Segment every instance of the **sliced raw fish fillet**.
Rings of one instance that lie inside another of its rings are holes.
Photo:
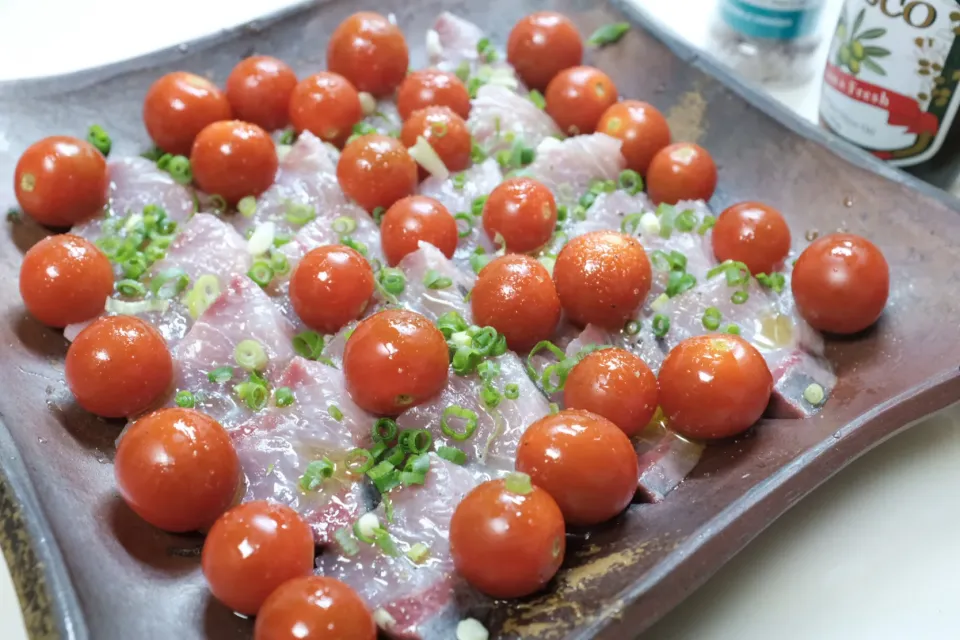
[[[295,396],[294,404],[287,407],[271,406],[243,423],[231,433],[247,480],[244,501],[263,499],[287,505],[296,510],[312,528],[318,545],[330,543],[334,530],[351,524],[365,509],[363,484],[345,472],[344,461],[349,451],[368,440],[375,418],[355,405],[346,393],[342,371],[327,365],[297,357],[277,379],[275,385],[289,387]],[[304,490],[299,483],[310,463],[326,458],[335,465],[334,475],[315,490]],[[339,420],[330,413],[334,405],[340,412]]]
[[[402,486],[389,494],[392,504],[392,521],[388,521],[384,503],[373,511],[382,526],[386,527],[398,551],[396,556],[389,556],[377,546],[361,543],[358,555],[346,555],[338,545],[317,559],[318,573],[341,580],[355,589],[374,612],[379,625],[390,637],[417,640],[429,638],[453,638],[459,617],[457,601],[472,591],[456,576],[449,552],[449,527],[453,512],[464,496],[487,476],[480,470],[475,472],[430,454],[431,466],[424,486]],[[427,557],[417,565],[405,554],[418,543],[428,547]]]
[[[437,18],[432,29],[427,32],[426,41],[426,48],[430,65],[446,71],[455,72],[464,68],[471,78],[478,78],[485,84],[498,84],[512,90],[525,91],[512,66],[508,64],[503,49],[496,50],[494,60],[481,60],[478,51],[478,45],[485,33],[474,24],[448,12],[443,12]]]
[[[601,230],[610,230],[632,232],[632,228],[625,229],[623,225],[624,218],[633,214],[641,214],[653,210],[653,206],[644,192],[633,195],[621,189],[612,192],[599,194],[594,202],[586,211],[586,219],[582,221],[573,221],[567,231],[570,238],[594,231]]]
[[[637,496],[644,502],[660,502],[671,491],[676,488],[695,467],[701,457],[704,447],[702,443],[691,441],[670,430],[663,421],[654,420],[640,434],[631,439],[638,456],[639,468],[639,476]]]
[[[392,97],[379,100],[376,104],[376,110],[371,114],[364,117],[363,122],[375,128],[379,134],[394,136],[398,135],[401,130],[403,123],[398,111],[395,100]]]
[[[617,180],[625,165],[620,149],[621,142],[605,134],[591,134],[572,137],[561,141],[554,138],[545,138],[536,149],[536,156],[533,163],[524,169],[524,174],[543,182],[555,195],[558,205],[574,206],[595,180]]]
[[[546,112],[538,107],[527,97],[519,94],[502,85],[486,84],[479,89],[476,97],[471,103],[471,110],[467,124],[475,140],[487,154],[493,154],[501,150],[509,149],[517,142],[521,142],[525,145],[534,149],[545,139],[560,135],[559,128]]]
[[[475,283],[475,275],[457,267],[451,260],[447,259],[439,249],[422,241],[418,250],[404,257],[398,265],[407,278],[404,290],[397,298],[398,303],[407,309],[418,312],[434,322],[445,313],[456,310],[469,324],[472,316],[470,304],[465,298]],[[431,272],[451,280],[451,286],[443,289],[430,289],[424,283],[425,276]]]

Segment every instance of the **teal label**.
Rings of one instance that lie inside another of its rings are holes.
[[[823,0],[721,0],[721,17],[731,28],[747,36],[766,39],[789,40],[809,35],[815,31],[820,13],[823,7]]]

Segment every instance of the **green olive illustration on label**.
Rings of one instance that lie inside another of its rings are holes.
[[[839,54],[840,60],[843,65],[848,65],[852,57],[850,47],[845,44],[840,47]]]
[[[859,41],[854,41],[851,45],[850,49],[852,56],[855,60],[862,60],[865,55],[864,48],[863,44]]]

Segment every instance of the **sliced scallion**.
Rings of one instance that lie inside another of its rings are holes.
[[[276,406],[283,407],[291,406],[295,401],[295,397],[292,391],[289,387],[279,387],[274,392],[274,398]]]
[[[445,289],[451,287],[453,283],[450,278],[442,275],[435,269],[428,269],[423,278],[423,283],[428,289],[437,290]]]
[[[655,314],[652,320],[652,326],[654,334],[657,338],[662,338],[669,332],[670,326],[670,322],[669,318],[662,314]]]
[[[195,397],[193,393],[187,390],[179,390],[175,396],[175,403],[178,407],[185,408],[193,408],[195,405]]]
[[[708,331],[715,331],[719,328],[721,319],[722,319],[721,313],[717,307],[708,307],[704,312],[702,318],[702,324]]]
[[[454,447],[444,446],[440,446],[435,450],[438,456],[455,464],[462,465],[466,463],[467,457],[463,451]]]
[[[447,436],[459,441],[463,441],[471,437],[475,431],[478,425],[478,415],[473,411],[457,405],[446,407],[441,418],[441,430]],[[455,429],[450,423],[455,417],[464,421],[462,430]]]
[[[265,367],[268,361],[268,357],[261,343],[252,339],[245,339],[236,345],[234,352],[234,357],[238,365],[242,368],[249,371],[260,371]]]

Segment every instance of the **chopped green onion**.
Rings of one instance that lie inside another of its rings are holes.
[[[380,270],[379,275],[379,281],[383,288],[390,294],[395,296],[401,294],[405,290],[406,278],[403,272],[399,269],[395,268],[385,267]]]
[[[728,286],[737,286],[745,284],[750,280],[750,269],[742,262],[727,260],[707,272],[707,278],[710,279],[721,273],[724,273]]]
[[[487,158],[487,154],[483,149],[478,143],[474,141],[471,146],[471,160],[474,164],[478,164],[483,162]]]
[[[762,285],[778,293],[782,292],[785,286],[786,282],[785,276],[781,273],[775,273],[769,274],[761,273],[756,276],[757,281]]]
[[[519,472],[512,472],[507,475],[504,480],[505,488],[512,493],[519,495],[527,495],[533,491],[532,483],[529,475]]]
[[[463,173],[458,173],[453,176],[452,179],[453,188],[457,191],[462,191],[466,184],[466,175]]]
[[[117,282],[116,285],[117,290],[122,296],[130,298],[138,298],[143,297],[146,293],[146,287],[141,283],[136,280],[130,279],[124,279]]]
[[[631,336],[636,335],[640,332],[641,328],[641,324],[636,320],[631,320],[626,323],[624,327],[624,331],[626,334]]]
[[[438,456],[455,464],[462,465],[466,463],[467,457],[463,451],[454,447],[444,446],[440,446],[435,450]]]
[[[374,457],[369,450],[361,448],[354,448],[346,455],[344,463],[347,472],[356,475],[361,475],[372,469],[375,463]]]
[[[709,230],[713,228],[716,222],[716,217],[709,215],[703,217],[703,219],[700,225],[697,230],[700,235],[705,235]]]
[[[437,326],[446,339],[449,341],[454,333],[466,331],[468,326],[460,314],[455,311],[450,311],[440,316],[437,321]]]
[[[472,201],[471,206],[471,214],[476,218],[481,217],[483,212],[484,207],[489,196],[479,196]]]
[[[425,474],[430,470],[430,459],[429,455],[425,453],[415,453],[409,457],[404,467],[405,471],[416,473]]]
[[[210,382],[216,383],[220,384],[229,381],[233,378],[234,372],[233,368],[229,366],[222,366],[211,370],[208,374],[208,378]]]
[[[257,204],[257,199],[253,196],[246,196],[237,203],[237,211],[243,216],[247,218],[252,218],[256,212]]]
[[[271,281],[274,275],[273,269],[267,262],[260,260],[254,262],[247,274],[255,283],[262,287],[266,287]]]
[[[363,243],[354,239],[348,235],[344,235],[340,237],[340,242],[345,246],[349,247],[364,256],[368,256],[368,251],[367,246]]]
[[[478,425],[478,417],[476,413],[471,410],[456,405],[445,408],[441,418],[441,430],[447,436],[459,441],[465,440],[472,436]],[[463,430],[459,431],[453,428],[450,424],[451,418],[459,418],[465,421]]]
[[[385,460],[377,464],[367,472],[367,476],[372,480],[380,493],[383,494],[387,493],[394,488],[400,485],[400,481],[399,474],[393,464]]]
[[[375,223],[379,226],[381,223],[384,216],[386,212],[386,208],[382,207],[375,207],[372,213],[372,216]]]
[[[515,400],[519,398],[519,386],[515,383],[510,383],[505,386],[504,391],[504,395],[507,399],[511,400]]]
[[[388,462],[394,466],[398,466],[402,463],[406,453],[400,445],[398,444],[387,451],[383,457],[384,461]]]
[[[424,485],[426,478],[426,474],[404,471],[400,473],[400,482],[404,485]]]
[[[477,52],[481,60],[488,62],[494,62],[497,58],[497,53],[494,47],[488,38],[484,37],[477,42]]]
[[[586,212],[586,207],[581,204],[579,204],[574,207],[572,214],[574,220],[581,221],[585,221],[587,217]]]
[[[213,194],[209,196],[210,206],[215,212],[220,213],[226,211],[227,207],[227,203],[224,197],[218,194]]]
[[[335,531],[334,536],[339,545],[344,555],[349,556],[354,556],[358,554],[360,550],[359,546],[350,529],[345,527]]]
[[[739,326],[731,323],[726,326],[724,332],[733,335],[740,335],[741,332]]]
[[[296,132],[292,129],[286,129],[279,135],[278,142],[283,145],[292,145],[296,141],[297,137]]]
[[[480,392],[479,397],[486,408],[491,409],[498,407],[501,402],[503,397],[501,393],[490,384],[484,384]]]
[[[240,398],[248,408],[254,411],[258,411],[266,405],[268,398],[268,389],[265,380],[253,370],[248,380],[235,386],[234,389]]]
[[[803,393],[804,399],[810,404],[814,406],[818,406],[823,403],[825,396],[824,388],[819,383],[812,383],[807,386]]]
[[[380,528],[375,535],[375,544],[388,556],[396,557],[399,553],[392,539],[386,529]]]
[[[468,61],[462,60],[458,65],[454,73],[462,82],[466,82],[469,77],[470,71],[470,65]]]
[[[290,271],[290,267],[287,258],[284,254],[277,252],[271,252],[270,257],[270,265],[275,275],[284,275]]]
[[[185,298],[188,310],[192,318],[196,319],[205,312],[214,301],[219,297],[221,290],[219,282],[216,276],[212,274],[207,274],[198,278]]]
[[[749,292],[741,290],[735,292],[731,297],[731,301],[735,304],[744,304],[749,298]]]
[[[677,215],[673,222],[678,231],[685,232],[693,231],[697,221],[694,211],[690,210],[685,210]]]
[[[531,102],[540,109],[544,110],[546,106],[545,96],[538,90],[534,89],[529,92],[528,96]]]
[[[661,314],[655,314],[652,321],[652,326],[654,334],[657,338],[662,338],[669,332],[670,326],[670,322],[669,318]]]
[[[387,418],[378,418],[373,425],[373,439],[377,442],[391,442],[397,435],[398,428],[397,424],[393,419]]]
[[[285,204],[285,218],[289,223],[302,225],[311,221],[315,218],[316,214],[315,208],[309,205],[295,203],[288,201]]]
[[[173,267],[164,270],[150,280],[150,289],[154,296],[163,299],[167,299],[175,297],[185,290],[189,284],[189,278],[184,270],[178,267]]]
[[[149,265],[145,255],[141,253],[137,253],[122,263],[122,271],[127,278],[134,279],[140,278],[144,273]]]
[[[674,297],[683,293],[691,289],[696,286],[696,279],[692,274],[684,272],[678,271],[674,269],[670,273],[668,281],[668,285],[665,292],[668,297]]]
[[[556,403],[552,402],[548,405],[551,416],[552,415],[556,415],[559,411],[559,405]]]
[[[421,542],[418,542],[411,547],[406,553],[406,555],[410,560],[416,564],[421,564],[426,560],[429,554],[429,547],[425,544]]]
[[[181,155],[171,156],[164,168],[177,183],[184,185],[191,184],[193,177],[190,162],[187,157]]]
[[[490,360],[485,360],[478,365],[477,370],[478,375],[485,381],[490,381],[496,378],[500,373],[500,367],[498,363]]]
[[[721,313],[716,307],[708,307],[704,312],[702,318],[702,323],[705,328],[710,331],[714,331],[719,328],[721,319],[722,318]]]
[[[338,234],[348,234],[353,232],[357,227],[356,220],[346,216],[342,216],[335,219],[332,224],[333,231]]]
[[[619,174],[617,183],[619,188],[631,195],[635,195],[641,192],[644,187],[643,179],[639,173],[630,169],[626,169]]]
[[[175,396],[175,403],[178,407],[185,408],[193,408],[195,405],[195,397],[193,393],[187,390],[179,390]]]
[[[551,364],[545,368],[541,376],[540,382],[543,389],[547,394],[553,394],[563,389],[565,385],[567,377],[572,369],[579,361],[575,358],[565,358],[559,362]],[[556,383],[553,381],[556,376]]]
[[[460,238],[468,237],[472,233],[474,225],[474,217],[470,214],[463,212],[455,214],[454,218],[458,223],[458,233]],[[466,226],[461,227],[458,222],[463,221]]]
[[[104,156],[108,156],[112,147],[112,140],[108,133],[99,125],[93,125],[88,129],[87,141],[99,150]]]
[[[595,30],[587,41],[587,44],[593,46],[600,48],[617,42],[630,30],[630,24],[626,22],[619,22],[604,25]]]
[[[251,339],[245,339],[235,346],[234,357],[237,363],[240,367],[249,371],[260,371],[265,367],[268,361],[268,357],[262,345],[258,341]]]
[[[464,376],[472,374],[476,369],[482,358],[481,354],[474,348],[467,346],[461,346],[456,349],[451,360],[451,366],[457,375]]]
[[[635,235],[639,229],[640,221],[643,213],[632,213],[625,216],[621,222],[621,231],[629,235]]]
[[[540,351],[547,350],[559,360],[565,359],[565,352],[547,339],[536,344],[530,351],[527,357],[527,371],[530,378],[536,381],[537,377],[533,364],[533,359]]]
[[[420,429],[418,430],[408,430],[400,433],[399,442],[400,446],[409,453],[414,454],[422,454],[427,452],[432,444],[433,440],[432,434],[427,429]]]
[[[588,191],[581,196],[579,200],[579,206],[585,210],[590,208],[593,204],[597,198],[597,194],[593,192]]]
[[[291,406],[295,401],[295,397],[292,391],[289,387],[279,387],[274,392],[274,398],[277,407],[284,407]]]
[[[319,360],[325,345],[324,338],[315,331],[307,330],[298,334],[293,338],[292,345],[297,354],[309,360]]]
[[[332,477],[335,470],[335,465],[325,456],[322,460],[316,460],[309,463],[299,481],[299,485],[302,490],[306,492],[313,491],[320,487],[324,481]]]
[[[435,269],[429,269],[424,276],[423,283],[428,289],[439,290],[449,288],[453,283],[449,277],[443,276]]]
[[[335,420],[339,422],[342,422],[344,415],[340,409],[335,405],[328,405],[328,411],[329,415]]]

